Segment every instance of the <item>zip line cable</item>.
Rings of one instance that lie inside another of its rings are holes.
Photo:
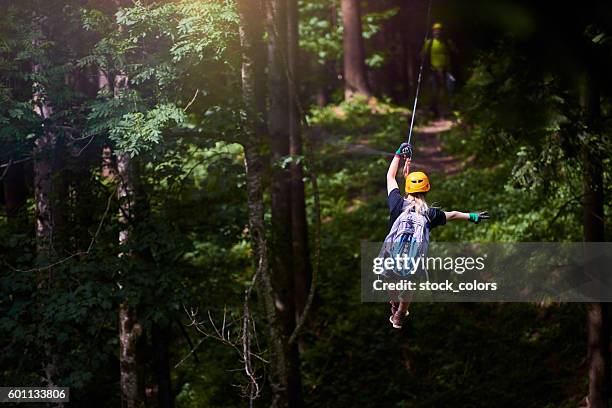
[[[413,131],[415,117],[416,115],[416,110],[419,96],[422,77],[423,66],[424,66],[426,55],[424,52],[421,56],[421,60],[415,95],[408,137],[408,143],[410,143]],[[427,10],[427,18],[425,35],[424,44],[426,44],[429,39],[430,22],[431,14],[431,6],[432,0],[429,0]]]

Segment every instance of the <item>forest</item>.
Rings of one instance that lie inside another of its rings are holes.
[[[69,402],[20,400],[14,406],[139,407],[467,407],[612,408],[610,317],[607,286],[598,287],[599,296],[586,301],[403,301],[373,301],[362,297],[363,243],[381,244],[401,219],[423,220],[430,245],[571,245],[595,243],[611,256],[612,98],[612,2],[598,1],[569,2],[503,0],[0,0],[0,387],[69,387]],[[393,196],[398,195],[400,209],[394,217]]]

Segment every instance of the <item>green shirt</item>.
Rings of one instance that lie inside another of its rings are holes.
[[[445,42],[438,39],[431,39],[426,42],[424,46],[423,51],[425,53],[429,52],[431,68],[435,70],[448,70],[450,67],[450,54],[448,45]]]

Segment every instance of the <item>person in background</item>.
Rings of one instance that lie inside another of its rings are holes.
[[[436,22],[432,27],[432,38],[427,40],[424,45],[422,52],[422,57],[429,68],[429,77],[431,85],[431,94],[430,109],[438,119],[442,117],[442,103],[444,100],[450,108],[450,99],[453,90],[455,79],[450,72],[451,68],[451,52],[455,51],[454,44],[449,40],[443,38],[442,23]]]

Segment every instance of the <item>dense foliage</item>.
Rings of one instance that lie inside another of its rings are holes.
[[[197,309],[201,320],[239,319],[245,288],[249,287],[254,269],[249,235],[243,147],[245,114],[241,96],[239,21],[233,0],[135,2],[118,9],[109,1],[29,0],[0,6],[0,180],[16,169],[26,197],[17,214],[0,213],[0,384],[41,386],[41,362],[53,349],[61,385],[70,387],[73,405],[112,406],[119,405],[118,306],[127,299],[138,312],[145,329],[142,361],[148,393],[155,394],[153,328],[160,328],[170,339],[170,370],[177,407],[243,406],[241,362],[234,349],[191,328],[185,310]],[[341,101],[339,74],[342,51],[342,31],[337,0],[300,1],[301,98],[304,109],[304,145],[311,160],[305,166],[317,170],[322,212],[321,261],[317,298],[305,332],[300,361],[306,406],[453,406],[575,407],[586,392],[584,305],[474,304],[415,304],[405,329],[390,332],[387,306],[359,302],[359,240],[382,240],[388,227],[384,176],[391,154],[405,137],[411,111],[382,90],[394,87],[380,80],[403,51],[380,36],[401,31],[403,1],[367,2],[362,18],[372,84],[378,99]],[[420,146],[432,143],[445,152],[458,171],[440,165],[430,173],[433,189],[427,199],[444,209],[487,209],[493,217],[486,225],[451,224],[435,231],[433,240],[467,242],[582,241],[582,187],[586,158],[595,157],[602,163],[606,228],[612,200],[611,92],[612,37],[610,8],[499,2],[500,10],[487,9],[486,1],[471,1],[473,8],[445,1],[433,8],[455,28],[466,25],[464,36],[475,39],[456,62],[465,80],[455,99],[454,121],[443,133],[427,133],[428,113],[418,110],[415,164],[418,168]],[[63,219],[57,219],[55,255],[47,257],[37,255],[36,214],[33,180],[37,139],[49,131],[56,136],[53,179]],[[116,179],[101,171],[103,150],[116,155],[129,153],[139,174],[137,212],[129,244],[119,246],[120,215]],[[593,119],[584,98],[592,78],[598,81],[600,114]],[[311,84],[331,90],[330,104],[314,106]],[[314,192],[307,184],[306,199],[310,237],[313,242]],[[265,331],[258,327],[258,349],[266,359]],[[45,119],[34,112],[42,104],[52,105],[52,115]],[[257,404],[264,406],[271,398],[267,389]],[[127,78],[128,87],[113,83],[118,76]],[[549,18],[550,8],[559,9],[559,19]],[[421,34],[411,41],[420,48]],[[256,372],[265,375],[265,363]],[[263,318],[255,311],[256,325]]]

